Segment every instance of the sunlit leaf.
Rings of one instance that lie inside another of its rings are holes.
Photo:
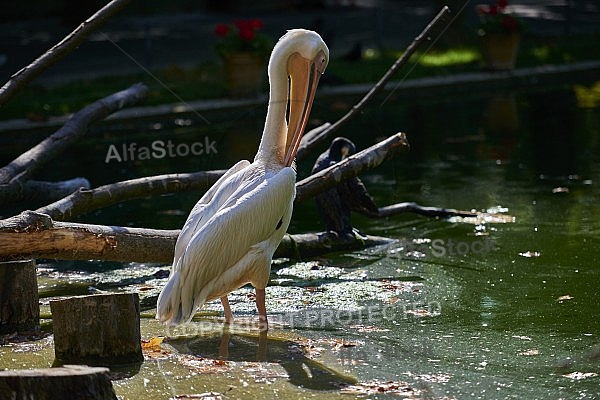
[[[598,375],[597,373],[591,372],[583,373],[585,372],[577,372],[577,371],[569,374],[561,375],[563,376],[570,379],[576,380],[580,380],[592,377],[597,377]]]
[[[519,255],[523,257],[529,258],[536,257],[540,257],[541,255],[541,253],[536,251],[528,251],[524,252],[520,252]]]
[[[148,350],[157,351],[161,350],[161,343],[163,342],[164,338],[165,337],[159,336],[157,337],[153,337],[147,340],[142,340],[141,342],[141,346],[143,350]]]
[[[531,349],[526,351],[518,353],[518,355],[525,356],[533,356],[541,354],[539,353],[541,352],[537,349]]]

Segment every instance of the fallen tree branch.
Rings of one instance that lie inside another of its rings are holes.
[[[303,138],[297,152],[297,159],[300,160],[304,159],[310,150],[315,146],[333,135],[339,128],[350,120],[355,116],[361,113],[369,102],[378,94],[382,91],[387,83],[396,72],[405,65],[421,43],[429,39],[430,34],[443,23],[451,11],[448,7],[444,6],[440,11],[418,36],[413,40],[406,50],[392,65],[388,70],[363,98],[356,104],[343,116],[333,124],[327,123],[308,132]]]
[[[461,222],[473,224],[494,223],[511,223],[515,222],[515,217],[507,214],[482,212],[480,211],[469,211],[428,206],[422,206],[413,202],[403,202],[381,207],[375,213],[364,210],[355,211],[364,215],[375,218],[383,218],[392,216],[403,213],[413,213],[427,217],[434,218],[439,218],[450,219],[457,218],[452,222]]]
[[[122,10],[132,0],[113,0],[81,24],[72,32],[61,41],[31,63],[13,75],[4,85],[0,90],[0,108],[4,105],[21,89],[33,80],[51,66],[82,44],[87,37],[98,29],[116,14]]]
[[[408,212],[415,213],[422,216],[443,218],[454,217],[477,217],[480,213],[473,211],[466,211],[460,210],[419,205],[413,202],[403,202],[379,208],[377,217],[385,217]]]
[[[386,159],[409,147],[404,133],[398,133],[376,144],[349,157],[334,165],[308,177],[297,183],[297,187],[296,202],[301,202],[335,186],[347,179],[354,177],[366,170],[373,168],[379,165]]]
[[[78,215],[121,202],[150,196],[176,192],[196,191],[206,191],[225,171],[205,171],[188,174],[171,174],[140,178],[111,184],[88,190],[80,190],[64,198],[53,203],[37,209],[36,212],[48,215],[56,220],[68,220]],[[307,178],[296,184],[297,192],[295,202],[301,202],[338,184],[342,181],[355,176],[369,169],[376,167],[387,158],[397,153],[398,149],[404,149],[408,147],[405,134],[399,133],[356,154],[346,160]]]
[[[22,183],[49,161],[53,159],[85,134],[89,125],[95,121],[102,119],[116,111],[124,107],[136,104],[146,96],[148,88],[142,84],[135,84],[127,89],[108,96],[89,105],[76,113],[57,131],[26,152],[21,155],[0,170],[0,205],[3,201],[3,192],[10,190],[5,186],[17,180]]]
[[[6,260],[25,258],[78,259],[80,260],[97,259],[118,261],[161,262],[168,262],[172,260],[175,243],[179,230],[174,231],[110,226],[59,222],[53,221],[48,215],[26,211],[18,215],[0,222],[0,259]]]
[[[203,192],[207,190],[217,181],[224,171],[203,171],[194,173],[170,174],[134,179],[101,186],[97,188],[89,190],[82,189],[53,203],[37,209],[36,212],[47,215],[56,220],[67,220],[81,214],[121,202],[161,194],[176,192],[196,191]]]
[[[90,188],[90,182],[84,178],[80,177],[68,180],[55,182],[29,180],[22,185],[14,185],[14,189],[6,192],[3,198],[6,203],[10,203],[21,202],[25,200],[27,204],[34,202],[38,205],[57,200],[69,195],[80,188]]]

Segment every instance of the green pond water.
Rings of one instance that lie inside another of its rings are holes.
[[[162,343],[147,351],[143,364],[115,372],[114,389],[124,399],[162,399],[190,394],[227,398],[326,398],[353,397],[476,398],[585,399],[600,398],[600,205],[600,112],[598,107],[581,108],[571,87],[549,92],[531,92],[415,100],[391,98],[382,105],[375,104],[339,133],[352,139],[360,150],[397,131],[406,132],[412,149],[360,177],[380,206],[409,200],[424,205],[502,213],[515,217],[514,223],[496,224],[426,218],[409,214],[374,220],[354,214],[353,223],[362,233],[388,237],[394,241],[382,246],[298,260],[275,260],[267,293],[267,307],[273,326],[266,337],[259,337],[254,326],[253,291],[247,286],[229,295],[236,322],[224,330],[220,302],[209,303],[188,326],[168,330],[152,318],[157,294],[165,282],[166,265],[38,260],[39,287],[43,317],[49,317],[49,300],[56,296],[96,293],[103,291],[136,291],[142,303],[141,338],[168,336]],[[164,173],[226,168],[241,158],[253,158],[264,117],[264,106],[249,109],[203,114],[210,126],[197,116],[141,124],[98,127],[41,178],[85,176],[96,186],[117,180]],[[129,202],[81,216],[78,221],[170,229],[180,228],[200,193],[184,193]],[[19,343],[7,341],[0,347],[0,369],[50,367],[54,360],[51,335]],[[137,148],[171,140],[173,144],[214,143],[213,154],[127,160],[108,159],[111,149],[135,142]],[[314,203],[310,201],[296,206],[289,234],[322,230]],[[333,120],[353,104],[354,98],[319,101],[313,108],[313,123]],[[323,147],[298,166],[299,178],[305,177]],[[2,152],[6,159],[28,147],[25,139]],[[51,331],[50,319],[44,319],[43,330]]]

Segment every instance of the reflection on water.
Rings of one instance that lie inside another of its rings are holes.
[[[353,215],[353,223],[364,233],[396,238],[396,245],[328,255],[300,262],[279,260],[273,268],[271,285],[267,289],[267,305],[270,315],[318,316],[327,313],[327,325],[308,323],[275,327],[266,338],[245,334],[213,334],[167,340],[166,344],[185,357],[277,366],[286,383],[249,378],[247,371],[219,371],[209,376],[171,359],[146,361],[136,377],[116,382],[117,392],[127,398],[165,398],[165,394],[239,390],[256,397],[275,389],[283,397],[300,398],[337,393],[332,384],[349,374],[361,382],[405,380],[426,398],[593,398],[598,395],[600,332],[599,306],[600,216],[600,109],[578,107],[572,90],[538,93],[498,93],[477,98],[459,97],[398,104],[391,101],[366,111],[342,132],[361,149],[398,130],[406,132],[412,149],[360,178],[380,206],[403,201],[457,209],[502,210],[515,217],[514,223],[444,221],[407,214],[375,220]],[[178,127],[165,120],[163,129],[135,128],[102,132],[99,139],[80,143],[71,157],[59,161],[64,170],[46,171],[41,179],[74,171],[90,179],[93,185],[145,175],[228,167],[242,157],[253,158],[262,127],[262,109],[212,116],[210,128],[197,121]],[[80,268],[49,261],[40,273],[44,297],[94,290],[137,290],[150,303],[163,283],[165,266],[135,265]],[[171,229],[180,227],[200,193],[163,196],[124,204],[81,217],[84,221]],[[196,137],[215,139],[217,152],[209,157],[179,157],[104,163],[109,145],[170,139],[178,143],[194,143]],[[16,352],[16,347],[0,347],[0,368],[41,365],[48,357],[46,346],[39,353]],[[323,229],[312,201],[297,205],[289,232],[298,233]],[[422,247],[437,243],[471,243],[489,240],[498,250],[440,254]],[[235,317],[254,315],[254,304],[246,287],[230,296]],[[294,351],[289,344],[300,340],[328,341],[326,356],[310,357]],[[313,106],[314,120],[330,120],[338,113],[324,100]],[[164,328],[150,319],[141,321],[143,337],[164,335]],[[323,146],[298,166],[299,178],[305,177]],[[421,257],[403,251],[402,243],[418,243]],[[221,315],[219,303],[208,304],[206,312]],[[369,310],[396,310],[387,319]],[[435,313],[414,304],[436,304]]]
[[[276,363],[282,366],[285,370],[290,383],[307,389],[318,390],[329,390],[338,389],[344,385],[353,384],[355,380],[307,357],[301,349],[302,345],[293,341],[280,339],[269,336],[265,332],[255,335],[230,334],[226,329],[220,335],[202,336],[197,336],[189,338],[179,338],[171,339],[166,342],[181,354],[188,354],[198,357],[226,360],[236,362],[257,362]]]

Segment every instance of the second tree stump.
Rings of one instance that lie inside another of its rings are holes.
[[[125,294],[108,294],[84,296],[78,296],[50,302],[53,319],[53,326],[56,363],[84,363],[92,365],[113,365],[138,363],[143,361],[141,346],[139,297],[135,292]]]

